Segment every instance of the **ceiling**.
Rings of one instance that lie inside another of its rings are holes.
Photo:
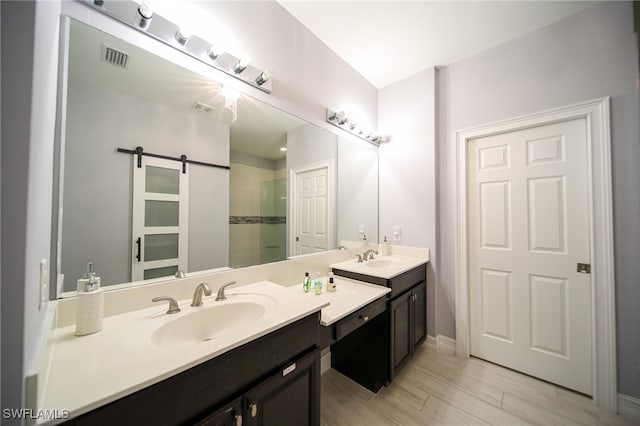
[[[601,2],[597,1],[492,1],[335,1],[280,0],[279,3],[338,55],[376,87],[382,88],[433,66],[445,66],[531,32],[575,14]]]

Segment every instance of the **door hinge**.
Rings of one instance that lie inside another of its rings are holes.
[[[590,274],[591,270],[591,268],[590,264],[584,263],[578,263],[577,266],[577,272],[581,273]]]

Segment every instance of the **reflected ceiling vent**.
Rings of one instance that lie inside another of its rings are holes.
[[[101,59],[105,62],[113,65],[123,69],[126,69],[130,58],[129,54],[123,52],[102,44],[102,54]]]
[[[215,110],[215,107],[206,104],[201,102],[195,102],[192,107],[193,110],[200,111],[207,113],[211,112],[211,111]]]

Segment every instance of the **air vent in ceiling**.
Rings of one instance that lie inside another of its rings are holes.
[[[113,65],[123,69],[126,69],[130,58],[129,54],[123,52],[102,44],[102,55],[101,59],[106,62]]]
[[[194,110],[201,111],[207,113],[208,113],[214,110],[216,108],[215,107],[205,104],[201,102],[195,102],[192,107]]]

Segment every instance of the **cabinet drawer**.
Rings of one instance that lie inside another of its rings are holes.
[[[336,341],[347,335],[366,323],[373,318],[386,310],[386,298],[382,297],[338,322],[336,326]]]

